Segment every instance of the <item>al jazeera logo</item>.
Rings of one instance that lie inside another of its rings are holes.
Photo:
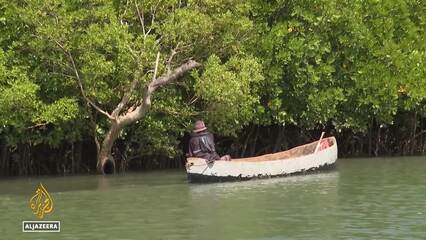
[[[43,218],[48,214],[52,213],[54,209],[54,203],[53,199],[50,195],[46,188],[40,183],[36,189],[35,193],[31,198],[29,202],[29,206],[36,217],[41,220],[37,221],[23,221],[22,226],[23,232],[60,232],[60,221],[42,221]]]

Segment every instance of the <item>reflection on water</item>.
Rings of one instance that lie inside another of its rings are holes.
[[[224,196],[224,198],[231,197],[235,194],[237,198],[240,198],[242,193],[263,194],[273,195],[277,194],[281,197],[297,189],[302,190],[306,188],[310,191],[313,186],[327,186],[326,188],[322,188],[322,194],[326,194],[330,190],[335,191],[339,176],[339,172],[335,171],[324,173],[296,176],[281,178],[262,179],[253,181],[235,182],[214,183],[208,184],[193,184],[189,185],[189,190],[193,198],[209,196],[213,194],[215,198]]]
[[[331,171],[329,172],[316,174],[302,175],[287,177],[280,178],[262,179],[252,181],[234,182],[213,183],[205,184],[193,184],[189,185],[191,192],[198,193],[205,193],[214,190],[222,190],[225,192],[229,191],[234,192],[238,192],[242,190],[249,190],[268,191],[268,189],[275,187],[278,185],[284,188],[289,187],[302,186],[308,184],[315,184],[320,182],[330,184],[337,184],[339,173],[338,171]]]
[[[390,159],[355,159],[339,160],[336,171],[311,175],[228,183],[198,184],[188,184],[184,171],[168,171],[145,173],[130,173],[126,175],[28,178],[19,178],[0,181],[0,229],[1,239],[192,239],[373,239],[424,239],[426,226],[426,189],[425,184],[426,158],[392,158]],[[62,232],[58,234],[40,234],[21,233],[21,220],[35,220],[27,201],[40,181],[46,186],[55,202],[55,211],[47,216],[45,220],[62,220]]]
[[[98,187],[97,189],[101,191],[105,191],[109,190],[109,181],[108,176],[105,176],[101,175],[103,176],[98,176]]]
[[[302,238],[309,237],[313,231],[321,232],[321,229],[330,225],[335,225],[335,218],[328,215],[338,201],[337,192],[337,187],[339,179],[339,173],[335,171],[330,173],[282,178],[267,179],[237,183],[222,183],[190,186],[191,204],[190,218],[199,223],[192,228],[194,236],[198,232],[212,232],[212,227],[219,228],[222,236],[227,239],[235,238],[235,232],[239,232],[239,239],[261,239],[265,237],[281,239],[285,237],[295,237],[299,235]],[[335,233],[330,234],[324,234],[325,239],[330,239]]]

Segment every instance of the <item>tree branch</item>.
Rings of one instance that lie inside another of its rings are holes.
[[[28,129],[32,129],[40,127],[44,127],[50,123],[45,122],[47,123],[41,123],[25,128]]]
[[[135,6],[137,11],[138,17],[142,27],[144,38],[146,38],[150,33],[152,31],[155,20],[155,15],[158,7],[161,2],[161,0],[159,0],[155,6],[156,7],[151,7],[151,24],[149,28],[150,29],[146,29],[145,24],[145,20],[143,11],[140,11],[136,0],[135,1]]]
[[[135,89],[138,82],[138,77],[135,77],[132,82],[129,88],[124,94],[120,102],[117,106],[113,111],[111,114],[115,119],[120,113],[125,105],[129,102],[131,95],[134,90]]]
[[[155,74],[156,70],[154,70],[154,76],[152,82],[145,86],[143,95],[142,104],[140,105],[134,110],[120,117],[118,121],[120,125],[127,125],[136,121],[142,118],[149,109],[151,105],[151,96],[154,91],[159,87],[169,83],[175,80],[182,75],[187,72],[202,65],[194,60],[189,60],[189,61],[176,68],[169,73],[167,73],[159,78],[155,78],[156,72]],[[158,66],[159,53],[157,54],[156,69]]]
[[[125,24],[123,21],[123,15],[124,17],[128,9],[129,3],[129,2],[130,1],[126,0],[126,2],[123,13],[121,14],[120,15],[120,22],[122,25],[126,25]]]
[[[147,34],[146,33],[144,22],[144,19],[143,12],[141,13],[139,9],[139,7],[136,0],[134,1],[135,5],[135,6],[137,10],[138,17],[142,27],[144,37],[146,37]]]
[[[146,36],[145,37],[152,31],[155,20],[155,17],[157,9],[159,5],[162,1],[163,0],[159,0],[153,9],[153,7],[151,7],[151,16],[152,14],[150,29],[146,32]]]
[[[151,87],[155,89],[168,83],[175,80],[186,72],[198,67],[202,65],[201,64],[193,60],[188,60],[187,62],[176,68],[172,71],[171,72],[156,79],[152,82],[150,84]]]
[[[74,59],[72,55],[68,50],[64,48],[65,47],[56,40],[54,38],[53,40],[61,49],[68,57],[72,65],[72,67],[74,71],[75,76],[76,76],[80,91],[83,97],[86,101],[89,104],[99,112],[106,116],[107,117],[112,120],[115,120],[109,113],[103,110],[99,107],[92,101],[88,98],[84,90],[81,79],[76,66]]]
[[[158,72],[158,67],[160,56],[160,52],[158,52],[156,58],[155,66],[154,70],[153,77],[152,81],[155,81],[156,80],[157,70]]]
[[[171,63],[173,59],[173,57],[177,54],[179,49],[179,44],[180,46],[181,42],[178,42],[175,48],[172,49],[170,54],[169,59],[168,59],[166,64],[167,72],[170,72],[171,70]]]
[[[85,107],[87,107],[90,124],[92,125],[93,134],[93,138],[95,142],[97,153],[96,157],[97,156],[98,158],[100,151],[100,144],[99,140],[97,136],[97,132],[96,117],[96,111],[93,115],[91,109],[87,106]]]

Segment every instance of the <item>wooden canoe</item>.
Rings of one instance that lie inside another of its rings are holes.
[[[338,152],[336,139],[332,137],[321,139],[320,146],[317,141],[304,145],[296,147],[286,151],[254,157],[246,158],[232,159],[232,161],[217,161],[207,164],[205,159],[197,158],[188,158],[186,166],[187,175],[190,182],[232,181],[245,180],[256,178],[265,178],[285,176],[296,174],[301,174],[313,172],[323,169],[327,169],[334,166]],[[319,146],[317,152],[314,151]]]

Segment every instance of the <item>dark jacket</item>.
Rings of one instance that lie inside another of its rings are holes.
[[[210,161],[219,160],[220,156],[216,153],[215,148],[214,139],[212,134],[206,131],[201,131],[203,132],[196,133],[192,133],[189,142],[189,148],[188,153],[190,157],[196,157],[205,159]]]

